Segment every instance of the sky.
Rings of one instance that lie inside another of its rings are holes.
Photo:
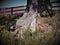
[[[27,4],[27,0],[0,0],[0,8],[4,8],[11,7],[22,6],[28,5]],[[50,0],[51,2],[60,1],[60,0]],[[59,4],[54,4],[56,3],[52,4],[53,6],[58,5],[60,6],[60,2]]]
[[[27,4],[27,0],[1,0],[0,3],[0,8],[12,7],[21,6],[25,6]]]

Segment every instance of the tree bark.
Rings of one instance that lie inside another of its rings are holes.
[[[42,1],[47,1],[45,0],[27,0],[27,7],[26,11],[23,16],[24,17],[21,17],[18,21],[17,19],[16,26],[16,31],[15,32],[16,34],[21,35],[22,39],[23,37],[23,33],[25,30],[24,29],[28,27],[29,27],[30,31],[33,32],[36,30],[37,29],[35,29],[37,25],[36,22],[38,17],[40,17],[39,13],[42,14],[42,12],[46,10],[45,8],[47,7],[45,7],[47,3],[46,4]],[[46,11],[45,13],[47,14]],[[18,32],[19,33],[17,33],[17,32]]]

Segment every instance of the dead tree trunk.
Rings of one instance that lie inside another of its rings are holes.
[[[26,31],[24,29],[28,27],[29,27],[30,31],[33,32],[35,31],[36,23],[37,18],[41,15],[41,14],[46,15],[47,15],[46,11],[45,7],[46,9],[45,5],[46,6],[44,3],[45,0],[44,1],[42,0],[27,0],[27,6],[26,13],[24,13],[23,17],[21,17],[18,21],[17,19],[16,25],[16,29],[15,33],[19,35],[17,36],[21,35],[22,39],[23,38],[22,34],[23,36],[23,31]],[[44,13],[44,11],[45,11],[45,12]],[[40,12],[40,15],[39,14]]]

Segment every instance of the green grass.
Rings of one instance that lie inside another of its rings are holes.
[[[32,34],[29,30],[29,28],[25,30],[27,31],[24,32],[24,39],[18,38],[20,39],[16,39],[13,33],[10,32],[5,29],[0,31],[0,45],[60,45],[60,22],[59,24],[60,20],[60,13],[57,12],[57,14],[51,18],[49,18],[49,21],[47,18],[47,23],[48,23],[53,27],[53,31],[48,33],[43,33],[39,27],[36,27],[36,31],[33,33]],[[57,23],[57,24],[56,25],[56,23]]]
[[[40,31],[42,30],[38,29],[36,32],[32,33],[31,32],[26,30],[24,33],[24,39],[18,38],[20,39],[17,39],[15,38],[13,33],[9,32],[6,30],[4,30],[0,31],[0,44],[3,45],[57,45],[59,43],[60,39],[59,36],[60,38],[59,34],[60,36],[60,32],[56,34],[58,35],[55,36],[55,31],[53,31],[49,33],[44,33]]]

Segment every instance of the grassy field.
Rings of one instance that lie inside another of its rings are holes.
[[[13,33],[11,33],[11,31],[6,30],[8,29],[4,29],[0,30],[0,45],[60,45],[60,12],[58,11],[56,11],[56,14],[52,17],[50,18],[49,16],[46,20],[45,18],[46,22],[47,23],[53,27],[53,28],[52,32],[46,33],[41,32],[40,28],[38,28],[40,27],[36,28],[36,32],[32,33],[28,31],[30,29],[26,29],[28,30],[24,32],[24,39],[18,38],[20,39],[17,39],[15,38]]]

